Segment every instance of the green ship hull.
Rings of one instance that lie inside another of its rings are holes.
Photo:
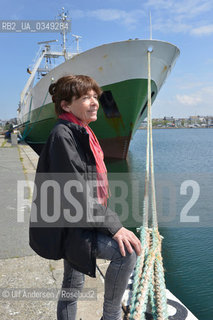
[[[166,42],[155,40],[141,40],[137,39],[105,44],[91,49],[75,55],[71,56],[64,62],[49,71],[34,85],[35,76],[39,69],[42,59],[49,59],[50,56],[55,57],[56,53],[51,51],[48,43],[42,51],[21,94],[20,106],[18,113],[18,117],[23,138],[28,143],[39,153],[46,141],[52,128],[57,120],[54,111],[54,106],[48,91],[49,85],[61,77],[68,74],[84,74],[93,77],[103,90],[103,94],[100,99],[100,107],[98,113],[98,120],[90,124],[98,138],[103,149],[106,158],[115,158],[124,159],[127,157],[130,141],[140,124],[146,116],[147,100],[147,74],[148,70],[147,61],[147,52],[152,50],[151,58],[152,102],[153,102],[171,70],[179,54],[179,49],[175,46]]]

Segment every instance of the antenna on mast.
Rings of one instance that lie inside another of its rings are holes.
[[[37,44],[46,44],[54,42],[57,42],[59,40],[48,40],[50,41],[45,41],[37,42]]]
[[[77,53],[79,53],[79,39],[83,38],[82,37],[82,36],[72,34],[73,37],[75,37],[77,48]]]
[[[150,12],[150,18],[149,16],[150,20],[150,40],[152,40],[152,24],[151,11]]]

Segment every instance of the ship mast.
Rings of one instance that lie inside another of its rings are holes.
[[[60,23],[61,31],[60,33],[62,37],[62,45],[61,43],[62,50],[58,51],[55,51],[51,49],[50,43],[58,41],[56,40],[50,40],[37,43],[44,46],[40,50],[39,54],[33,67],[31,71],[28,67],[28,71],[30,75],[24,88],[21,93],[20,105],[26,104],[27,97],[33,85],[36,73],[39,75],[45,76],[52,68],[51,63],[51,58],[57,58],[64,57],[65,61],[71,58],[79,53],[79,39],[82,38],[81,36],[73,35],[75,37],[77,45],[77,53],[72,53],[67,51],[66,44],[67,40],[66,37],[68,32],[72,32],[71,31],[68,24],[72,22],[68,18],[68,14],[62,6],[62,11],[58,15],[58,20]],[[40,66],[43,59],[46,59],[46,63],[44,68],[41,68]]]
[[[66,36],[67,32],[66,27],[66,22],[68,22],[67,17],[67,11],[65,14],[64,7],[62,7],[62,12],[57,16],[59,16],[61,21],[63,24],[62,33],[61,31],[62,38],[62,42],[63,54],[66,61],[68,58],[66,47]]]

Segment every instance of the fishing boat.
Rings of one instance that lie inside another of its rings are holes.
[[[32,70],[28,70],[30,74],[29,78],[22,92],[17,115],[21,134],[23,139],[39,154],[46,141],[49,134],[56,121],[56,117],[54,111],[54,106],[48,91],[49,85],[64,75],[73,74],[84,74],[90,76],[95,79],[102,89],[103,93],[100,99],[100,107],[98,113],[98,121],[91,123],[91,127],[97,136],[103,149],[106,158],[111,158],[126,159],[131,139],[138,128],[147,115],[147,51],[152,50],[151,61],[151,78],[152,104],[155,99],[160,89],[174,65],[176,60],[179,55],[179,49],[174,45],[167,42],[156,40],[143,40],[137,39],[110,43],[99,46],[80,53],[78,43],[80,36],[74,36],[77,41],[77,52],[73,53],[69,52],[66,47],[66,37],[67,29],[63,27],[62,32],[63,45],[61,51],[56,51],[52,49],[52,41],[48,41],[41,43],[42,47]],[[51,69],[51,59],[55,59],[63,56],[64,61],[58,65]],[[66,22],[67,16],[63,10],[61,16],[61,21]],[[35,83],[37,72],[42,78]],[[41,68],[41,64],[44,59],[45,67]]]

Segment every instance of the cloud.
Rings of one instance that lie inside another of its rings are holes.
[[[133,11],[127,12],[123,10],[109,9],[96,9],[98,10],[90,11],[88,14],[89,16],[94,17],[100,20],[105,21],[117,21],[125,24],[131,26],[131,25],[135,25],[136,21],[136,15],[138,15],[138,13],[137,11]]]
[[[208,35],[213,32],[211,26],[210,21],[208,26],[208,21],[211,17],[210,12],[213,7],[213,0],[182,0],[178,1],[174,0],[148,0],[146,3],[146,7],[152,12],[153,20],[153,29],[166,33],[187,33],[192,34],[197,36],[202,35]],[[206,25],[202,26],[204,18]],[[197,26],[200,25],[200,27]]]
[[[189,73],[187,71],[172,78],[172,82],[168,81],[163,89],[160,91],[158,96],[154,103],[153,113],[153,117],[173,116],[176,117],[186,117],[197,114],[202,115],[213,115],[212,100],[213,102],[213,84],[212,77],[206,78],[204,79],[197,74]]]
[[[212,105],[213,90],[213,86],[207,86],[202,89],[202,92],[205,96],[209,96],[207,97],[211,98],[211,103]]]
[[[144,4],[148,7],[154,7],[156,9],[160,8],[161,9],[169,9],[173,7],[174,1],[175,0],[149,0]]]
[[[131,27],[135,27],[140,20],[144,15],[144,11],[139,9],[137,10],[128,11],[116,9],[97,9],[95,10],[86,10],[88,11],[76,10],[74,13],[75,17],[80,18],[89,17],[97,19],[106,22],[112,22],[110,21],[118,22],[127,26]]]
[[[184,1],[174,2],[173,11],[181,17],[190,18],[195,17],[205,12],[209,12],[209,11],[212,7],[212,1],[206,0],[201,1],[199,0],[186,0]]]
[[[83,18],[87,15],[85,15],[85,11],[76,9],[71,11],[73,17],[75,17],[75,19]]]
[[[166,33],[170,32],[177,33],[185,33],[190,32],[191,28],[191,25],[182,22],[178,22],[174,20],[169,19],[167,20],[159,19],[154,22],[152,27],[153,27],[154,30],[157,30]]]
[[[202,83],[202,87],[201,85],[200,88],[195,91],[197,92],[192,92],[189,94],[177,94],[176,97],[177,101],[183,105],[188,106],[195,106],[199,105],[200,106],[205,105],[211,107],[211,109],[212,109],[213,91],[213,85],[211,84],[205,83],[207,84]]]
[[[179,100],[177,101],[184,105],[192,106],[196,106],[197,105],[202,101],[201,97],[193,95],[176,95],[176,99]]]
[[[143,5],[142,9],[139,8],[134,10],[124,10],[113,8],[100,8],[93,10],[72,10],[72,13],[75,18],[85,18],[87,17],[106,22],[113,22],[131,28],[135,28],[140,25],[144,18],[148,22],[148,12],[151,11],[152,15],[152,29],[165,33],[187,33],[194,36],[209,35],[213,33],[213,26],[210,21],[211,17],[211,11],[213,7],[213,1],[211,0],[146,0]]]
[[[168,10],[168,14],[172,14],[182,18],[184,17],[188,18],[195,17],[205,12],[209,12],[210,8],[211,10],[213,6],[212,0],[178,0],[180,1],[172,0],[148,0],[145,5],[148,7],[152,8],[153,11],[157,11],[161,13],[164,11]]]
[[[171,93],[171,90],[172,86],[167,82],[167,90],[162,90],[157,98],[154,103],[153,113],[153,117],[173,116],[177,118],[180,117],[186,117],[197,114],[205,116],[206,115],[213,115],[212,107],[213,95],[213,82],[203,82],[199,84],[198,82],[193,83],[191,88],[179,88],[176,78],[176,90],[172,92],[172,94],[168,96],[168,89]],[[188,79],[183,80],[183,84],[188,83]]]
[[[213,24],[209,24],[211,25],[207,25],[192,29],[191,32],[191,34],[200,36],[205,35],[209,35],[213,33]]]

